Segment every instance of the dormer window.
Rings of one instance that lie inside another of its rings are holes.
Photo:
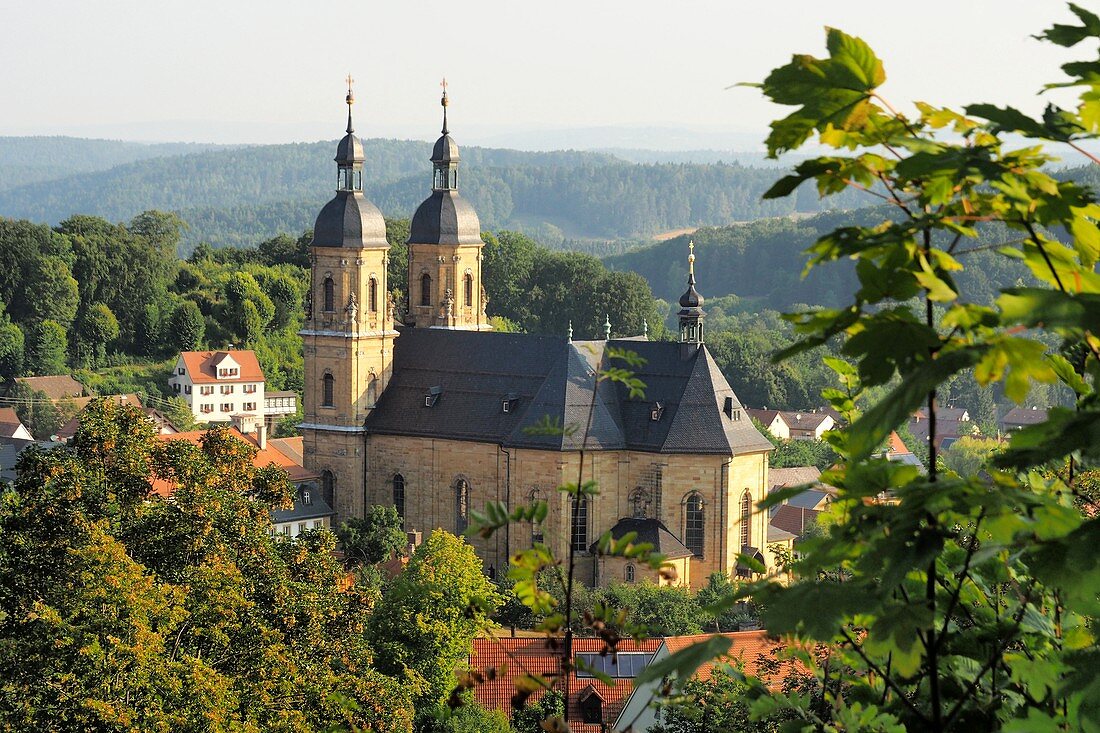
[[[304,505],[308,506],[312,505],[312,499],[311,492],[307,489],[302,490],[302,501]]]
[[[651,409],[650,417],[651,421],[655,422],[660,421],[664,411],[664,407],[662,403],[658,402],[655,402]]]
[[[519,396],[513,393],[510,393],[502,399],[502,412],[506,414],[514,412],[518,404]]]
[[[724,400],[724,405],[723,410],[727,416],[733,419],[734,409],[734,402],[732,397],[727,396]]]
[[[433,386],[424,397],[424,406],[430,408],[434,407],[438,402],[443,392],[443,391],[441,386]]]

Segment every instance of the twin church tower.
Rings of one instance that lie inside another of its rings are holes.
[[[448,131],[446,90],[443,95],[443,128],[432,152],[433,188],[411,218],[405,303],[398,309],[387,278],[390,253],[383,216],[363,194],[364,149],[352,126],[352,94],[349,87],[347,133],[337,146],[337,192],[317,216],[311,250],[310,288],[304,329],[304,464],[322,479],[322,493],[341,520],[363,516],[371,505],[394,506],[408,532],[442,529],[461,535],[475,512],[494,500],[513,506],[540,499],[549,505],[543,524],[469,539],[490,574],[506,566],[511,553],[543,541],[560,557],[572,549],[587,559],[578,570],[586,583],[657,579],[649,569],[614,562],[590,552],[592,543],[607,529],[616,537],[633,531],[675,561],[681,582],[703,581],[711,572],[734,573],[738,553],[750,550],[769,562],[767,515],[750,511],[766,495],[769,442],[757,431],[703,343],[703,298],[696,291],[692,253],[687,292],[680,298],[680,342],[649,341],[646,336],[612,339],[609,326],[600,340],[575,342],[570,335],[495,333],[488,324],[482,278],[482,244],[479,217],[459,193],[459,149]],[[622,350],[636,353],[644,363],[634,371],[647,386],[642,398],[598,376]],[[579,479],[598,481],[601,494],[573,504],[557,487]],[[548,421],[566,428],[559,434],[538,429]]]

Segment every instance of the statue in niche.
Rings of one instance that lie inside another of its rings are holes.
[[[396,304],[392,292],[387,293],[386,315],[387,321],[392,322],[395,320]]]
[[[487,318],[486,313],[487,306],[489,301],[484,285],[480,285],[480,313],[483,318]]]
[[[356,321],[358,313],[358,305],[356,295],[352,292],[348,304],[345,309],[345,313],[347,316],[349,321]]]
[[[439,316],[439,317],[449,323],[453,315],[453,310],[454,300],[452,290],[446,287]]]

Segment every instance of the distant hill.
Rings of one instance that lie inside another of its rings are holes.
[[[178,211],[191,226],[185,236],[185,249],[205,240],[216,246],[235,246],[259,241],[281,231],[299,232],[311,226],[318,208],[330,197],[336,177],[332,160],[335,142],[237,147],[159,146],[59,138],[6,138],[0,157],[0,170],[15,170],[29,161],[47,161],[55,177],[0,190],[0,215],[54,224],[75,213],[94,214],[119,222],[147,209]],[[460,187],[477,209],[485,229],[516,228],[538,235],[544,230],[560,233],[562,241],[643,237],[673,229],[821,210],[813,192],[780,201],[761,201],[760,196],[775,179],[778,171],[732,163],[710,164],[669,163],[633,164],[607,153],[569,151],[533,152],[463,146]],[[429,190],[431,143],[412,141],[365,139],[367,192],[388,216],[408,217]],[[69,150],[86,157],[93,169],[83,172],[52,163],[63,160]]]
[[[152,158],[190,154],[234,147],[225,145],[186,143],[149,144],[116,140],[103,140],[56,136],[34,137],[0,137],[0,191],[42,181],[61,179],[75,173],[106,170],[116,166]]]
[[[698,291],[707,299],[735,295],[743,312],[770,310],[789,311],[796,305],[816,305],[833,307],[848,303],[858,285],[851,261],[840,261],[816,268],[803,280],[802,273],[807,257],[804,251],[821,236],[840,226],[858,225],[881,221],[889,212],[880,208],[822,213],[808,218],[775,218],[722,227],[703,227],[691,234],[603,258],[611,269],[637,272],[648,280],[655,297],[674,303],[686,289],[688,238],[696,243]],[[986,249],[967,254],[965,250],[1017,238],[1002,228],[987,228],[976,241],[964,241],[958,257],[968,258],[964,286],[977,302],[988,304],[997,295],[997,288],[1009,286],[1018,280],[1031,281],[1026,267]]]

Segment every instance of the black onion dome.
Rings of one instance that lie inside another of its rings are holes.
[[[457,144],[449,134],[443,134],[437,141],[434,146],[431,160],[434,163],[451,163],[459,161],[459,149]]]
[[[357,163],[362,163],[365,159],[363,146],[359,138],[350,132],[339,141],[336,155],[334,159],[338,164]]]
[[[692,272],[689,276],[688,290],[680,297],[679,304],[684,308],[692,308],[696,309],[701,308],[704,301],[703,297],[696,291],[694,274]]]
[[[387,247],[385,221],[380,211],[358,191],[339,191],[335,197],[323,207],[315,222],[313,246],[358,248],[367,247]]]
[[[417,209],[411,222],[408,242],[416,244],[482,244],[479,218],[474,209],[454,188],[434,191]]]

